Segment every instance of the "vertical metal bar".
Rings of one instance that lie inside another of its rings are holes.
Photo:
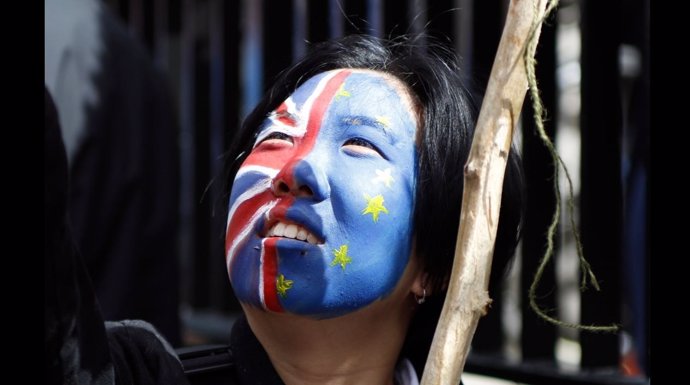
[[[624,41],[630,50],[640,56],[628,55],[633,60],[621,60],[621,71],[624,75],[624,82],[626,93],[624,108],[624,144],[628,151],[624,152],[625,213],[623,234],[624,302],[627,311],[622,314],[629,316],[623,319],[623,327],[631,334],[631,350],[624,352],[623,365],[627,374],[649,374],[649,351],[648,347],[649,319],[649,284],[648,193],[650,113],[649,82],[649,0],[623,0]],[[627,61],[630,65],[624,65],[623,61]]]
[[[525,184],[527,189],[522,244],[521,293],[528,293],[546,246],[546,233],[554,214],[556,201],[553,189],[555,170],[551,155],[538,136],[533,116],[532,102],[528,99],[524,104],[522,117],[523,151],[522,149]],[[543,103],[549,118],[544,123],[544,127],[552,142],[556,143],[556,123],[558,119],[556,81],[556,32],[553,23],[543,24],[539,45],[536,54],[537,65],[536,72]],[[530,307],[528,298],[521,296],[523,300],[521,305],[522,323],[521,343],[523,360],[554,360],[554,350],[556,338],[556,327],[540,319]],[[555,249],[553,258],[543,274],[537,293],[537,302],[544,309],[556,309],[555,255],[559,252]],[[553,243],[558,244],[557,238]]]
[[[495,55],[503,28],[501,7],[503,3],[501,0],[482,0],[474,3],[473,10],[473,17],[475,21],[482,21],[474,23],[473,44],[472,42],[473,49],[472,74],[478,85],[483,89],[486,87]]]
[[[263,46],[263,0],[243,0],[242,34],[241,51],[242,63],[241,67],[242,101],[243,99],[241,114],[243,118],[253,109],[260,99],[264,83],[263,74],[264,63],[262,50]]]
[[[386,0],[384,3],[384,16],[385,22],[384,29],[385,27],[384,35],[387,37],[393,37],[408,33],[408,9],[409,1],[404,1]]]
[[[346,0],[329,0],[329,26],[330,38],[337,38],[343,36],[344,32],[344,25],[343,14],[345,13],[344,8],[344,4]]]
[[[427,15],[427,9],[425,1],[421,0],[408,0],[408,17],[410,28],[410,32],[413,34],[419,34],[423,32],[428,18]]]
[[[264,65],[263,72],[263,77],[266,83],[266,89],[270,85],[275,77],[279,73],[291,64],[293,59],[292,45],[289,36],[294,32],[293,19],[293,4],[291,1],[279,0],[266,0],[262,22],[264,26],[264,32],[262,45],[263,61]]]
[[[456,50],[462,59],[461,67],[465,73],[471,73],[473,69],[473,45],[474,35],[473,37],[474,23],[473,14],[474,0],[455,0],[455,5],[459,10],[459,19],[455,25]]]
[[[169,64],[168,60],[169,56],[169,36],[168,32],[169,26],[168,19],[169,15],[168,0],[155,0],[154,7],[154,50],[153,54],[154,60],[157,66],[167,73],[169,69]]]
[[[352,34],[369,33],[369,27],[366,18],[367,7],[366,0],[348,0],[343,3],[345,23],[344,26],[344,35]]]
[[[622,130],[617,49],[620,44],[620,1],[595,2],[584,0],[583,4],[582,21],[582,62],[581,123],[582,141],[581,230],[584,254],[602,285],[602,291],[588,290],[582,293],[582,325],[620,323],[620,291],[622,204],[621,167],[621,134]],[[617,366],[619,361],[618,336],[614,334],[590,333],[585,332],[581,334],[582,358],[582,367]]]
[[[224,0],[211,0],[209,4],[209,79],[210,117],[208,146],[209,150],[208,162],[212,179],[209,199],[211,204],[209,241],[210,245],[210,261],[220,261],[224,259],[223,241],[221,235],[224,230],[225,220],[222,216],[223,208],[215,206],[221,203],[219,198],[223,195],[222,176],[222,156],[225,146],[225,122],[224,111],[226,103],[225,96],[225,38],[223,21],[224,11]],[[211,299],[211,306],[216,309],[223,308],[223,303],[227,298],[226,294],[222,288],[226,287],[227,275],[224,269],[219,269],[219,264],[212,262],[209,265],[209,275],[213,284],[210,291]]]
[[[196,215],[194,224],[195,240],[194,256],[195,272],[194,300],[197,307],[209,307],[212,301],[211,292],[216,281],[214,276],[209,277],[209,271],[213,265],[209,240],[210,234],[210,228],[211,198],[208,193],[208,184],[211,178],[209,164],[210,118],[210,78],[208,29],[203,27],[208,26],[209,14],[209,4],[205,2],[195,2],[194,16],[196,25],[194,54],[195,70],[193,74],[195,85],[193,100],[195,113],[194,126],[195,166],[194,197]]]
[[[195,71],[194,52],[195,43],[194,0],[185,0],[181,3],[182,11],[182,30],[180,68],[180,135],[179,139],[180,159],[180,217],[179,242],[181,261],[181,272],[193,272],[195,243],[193,225],[196,218],[194,193],[195,179],[195,146],[194,123],[195,119],[194,102],[195,82],[194,75]],[[182,298],[188,302],[192,302],[193,284],[193,278],[191,274],[183,274],[181,278],[182,282]]]
[[[225,110],[230,138],[226,138],[226,144],[229,144],[229,140],[234,135],[235,129],[240,125],[240,107],[242,102],[238,96],[240,87],[241,71],[241,64],[240,59],[241,49],[240,45],[241,41],[241,32],[240,21],[242,2],[233,1],[225,3],[224,18],[225,48],[226,58],[225,62],[226,84],[225,94],[226,98]]]
[[[632,375],[649,373],[648,358],[648,279],[649,257],[648,224],[648,192],[647,188],[649,165],[649,0],[622,0],[622,40],[624,44],[619,51],[619,64],[622,77],[623,111],[623,163],[624,199],[625,203],[623,237],[623,302],[625,307],[623,322],[623,327],[629,335],[631,344],[622,344],[627,347],[622,353],[622,366],[626,374]]]
[[[440,44],[449,45],[452,49],[456,43],[450,43],[456,41],[455,28],[457,11],[454,7],[455,0],[435,0],[426,2],[426,10],[427,20],[425,27],[427,34],[432,35]]]
[[[241,104],[240,95],[240,16],[241,2],[235,1],[222,1],[223,5],[222,23],[223,29],[224,60],[225,86],[223,91],[225,102],[223,106],[225,136],[223,146],[227,149],[240,123],[239,113]],[[232,292],[226,270],[222,269],[224,287],[221,294],[224,299],[220,308],[232,314],[237,314],[242,311],[239,303]],[[219,220],[219,232],[212,235],[216,242],[222,249],[225,232],[227,201],[221,200],[220,204],[225,207],[216,207],[215,215],[224,214]],[[227,191],[228,185],[220,185],[223,194]],[[225,259],[225,251],[221,250],[221,261]]]
[[[129,24],[131,33],[140,41],[144,41],[144,7],[143,0],[130,0],[129,11]]]
[[[226,133],[224,146],[228,148],[230,143],[233,139],[236,131],[241,123],[239,114],[241,103],[238,90],[240,89],[240,19],[242,3],[237,1],[228,2],[223,0],[224,7],[223,12],[223,20],[225,64],[224,68],[225,78],[225,85],[224,94],[225,102],[223,106]],[[241,313],[241,308],[230,286],[226,271],[223,269],[225,287],[223,291],[224,299],[222,309],[234,314]],[[218,245],[222,247],[225,231],[225,214],[222,219],[222,228]],[[217,208],[215,212],[221,212],[226,214],[227,206]],[[222,188],[227,191],[229,187],[226,183]],[[223,201],[221,204],[227,205],[227,201]],[[228,154],[228,156],[236,156],[236,154]],[[221,260],[224,260],[224,252]]]
[[[209,4],[209,24],[210,82],[210,140],[209,146],[210,150],[210,158],[212,175],[219,175],[221,166],[218,160],[223,152],[225,139],[224,134],[225,121],[223,112],[225,105],[224,89],[225,87],[225,45],[223,23],[223,12],[224,2],[221,0],[211,0]]]
[[[383,24],[383,7],[382,0],[367,0],[367,19],[369,23],[369,32],[372,36],[381,37],[383,36],[384,29]]]
[[[309,15],[306,0],[293,0],[293,13],[292,11],[293,18],[292,49],[292,61],[293,63],[306,54],[306,44],[309,28]]]
[[[309,42],[312,43],[320,42],[328,39],[330,35],[330,12],[329,14],[330,6],[330,1],[325,1],[322,0],[318,1],[310,1],[307,13],[308,21],[308,30]]]

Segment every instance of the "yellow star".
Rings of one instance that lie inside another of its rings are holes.
[[[284,275],[280,274],[276,280],[276,286],[277,292],[282,298],[286,298],[287,296],[287,291],[292,288],[293,282],[294,281],[285,279]]]
[[[387,116],[376,116],[375,119],[378,123],[382,124],[384,127],[388,128],[390,125],[390,118]]]
[[[365,193],[365,198],[368,200],[367,207],[362,210],[362,215],[371,214],[375,223],[376,221],[377,223],[380,212],[388,213],[388,211],[383,204],[384,200],[383,196],[379,194],[372,198],[369,198]]]
[[[341,97],[350,97],[351,95],[348,91],[344,89],[344,83],[342,83],[337,91],[335,99],[338,100],[340,96]]]
[[[335,258],[333,260],[330,266],[337,266],[339,263],[344,271],[346,265],[352,262],[352,259],[347,255],[348,249],[348,245],[341,245],[339,249],[334,250],[334,254]]]
[[[384,170],[375,170],[375,171],[377,175],[373,180],[374,183],[382,182],[383,183],[389,188],[391,187],[391,183],[394,182],[394,178],[391,175],[391,168],[388,168]]]

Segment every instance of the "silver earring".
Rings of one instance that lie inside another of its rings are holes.
[[[424,303],[426,299],[426,290],[427,289],[423,288],[423,296],[420,298],[415,295],[415,300],[416,300],[419,305],[420,303],[420,305]]]

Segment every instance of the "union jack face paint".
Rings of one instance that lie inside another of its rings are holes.
[[[236,175],[230,196],[225,248],[228,273],[237,298],[244,303],[275,312],[286,312],[318,318],[334,317],[360,309],[392,292],[407,266],[411,250],[417,160],[415,140],[417,123],[409,97],[388,77],[376,72],[342,69],[322,73],[309,79],[265,119],[259,130],[255,145]]]

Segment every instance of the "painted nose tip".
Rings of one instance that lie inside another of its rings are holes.
[[[291,188],[287,182],[282,179],[276,179],[273,185],[273,192],[279,196],[291,194],[297,197],[311,197],[315,195],[311,188],[307,185],[299,185],[295,188]]]
[[[323,166],[315,163],[314,161],[302,160],[295,166],[295,178],[299,185],[299,189],[308,194],[315,199],[320,201],[330,197],[330,185]]]

